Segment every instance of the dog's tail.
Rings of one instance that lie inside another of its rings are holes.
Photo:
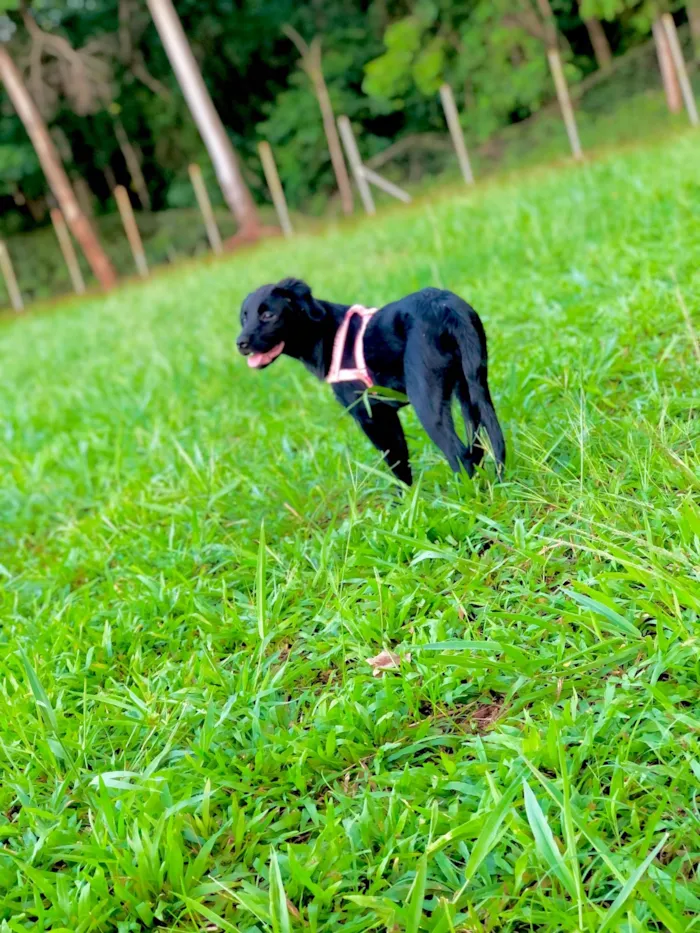
[[[501,478],[506,459],[506,446],[502,430],[499,423],[488,386],[488,364],[486,335],[481,321],[475,310],[460,298],[453,299],[448,307],[451,333],[458,345],[463,373],[467,384],[471,403],[477,409],[479,417],[489,437],[496,462],[498,476]]]

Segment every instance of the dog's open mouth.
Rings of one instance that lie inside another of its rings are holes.
[[[281,354],[284,348],[284,342],[281,342],[266,352],[250,354],[247,358],[249,368],[260,368],[268,365]]]

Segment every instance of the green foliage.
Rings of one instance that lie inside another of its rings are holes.
[[[396,102],[399,97],[406,94],[414,84],[423,95],[435,95],[443,82],[448,59],[446,40],[441,31],[452,16],[451,4],[443,4],[442,11],[435,3],[418,3],[413,13],[388,25],[384,34],[385,53],[366,64],[363,90],[369,95]],[[460,5],[456,5],[455,10],[460,11]],[[448,20],[444,20],[440,14],[447,16]]]
[[[514,113],[524,116],[538,108],[543,101],[551,97],[551,78],[541,42],[521,29],[504,23],[503,18],[504,3],[481,3],[475,11],[472,19],[463,32],[464,58],[468,65],[467,75],[462,77],[470,83],[470,94],[464,118],[466,124],[478,138],[486,138],[500,126],[507,124]],[[508,74],[508,81],[502,81],[503,74]]]
[[[0,237],[12,234],[22,229],[24,225],[21,209],[24,197],[35,197],[44,190],[43,177],[36,154],[26,135],[12,116],[4,115],[0,112],[0,187]]]
[[[0,323],[0,927],[15,933],[116,933],[224,931],[243,933],[484,930],[577,933],[691,931],[700,910],[700,832],[693,802],[700,776],[698,418],[695,310],[700,300],[700,172],[695,135],[466,192],[465,188],[358,223],[275,244]],[[374,452],[323,386],[286,358],[264,373],[251,372],[235,351],[238,303],[252,287],[293,272],[308,278],[322,297],[380,304],[432,283],[454,288],[478,307],[490,337],[490,381],[511,450],[505,483],[494,486],[489,468],[473,482],[454,479],[410,412],[405,413],[419,483],[400,498]],[[405,656],[401,668],[374,679],[367,661],[386,646]]]
[[[418,89],[426,95],[435,94],[443,82],[443,75],[446,59],[445,41],[439,36],[434,36],[417,57],[413,65],[412,74]]]
[[[285,182],[285,189],[292,204],[306,203],[312,212],[321,209],[327,197],[329,185],[333,185],[328,153],[319,106],[308,78],[299,68],[291,77],[287,87],[269,108],[270,116],[256,127],[259,137],[268,140],[273,148],[281,176]],[[343,75],[348,57],[342,53],[338,56],[325,55],[325,71],[334,107],[343,113],[351,99],[338,76]],[[315,203],[314,192],[319,189],[321,196]],[[336,72],[332,65],[337,63],[340,69]]]
[[[474,0],[457,6],[446,4],[442,11],[432,16],[409,16],[390,25],[385,34],[386,52],[366,65],[363,88],[369,95],[392,101],[397,108],[405,103],[403,99],[414,85],[422,95],[434,96],[443,80],[465,91],[462,120],[474,138],[483,139],[511,121],[514,115],[525,116],[552,95],[551,78],[541,41],[507,19],[512,10],[508,0]],[[579,75],[578,69],[569,66],[569,77],[575,80]]]
[[[512,0],[426,0],[409,4],[395,0],[330,0],[321,4],[301,4],[288,0],[178,0],[177,9],[214,101],[244,164],[246,177],[258,202],[268,198],[255,145],[263,135],[272,143],[291,205],[314,215],[324,210],[336,189],[319,112],[306,76],[300,73],[297,51],[282,32],[290,23],[308,40],[319,36],[323,50],[323,65],[336,111],[347,113],[362,130],[361,149],[367,158],[405,135],[444,133],[445,126],[436,92],[443,80],[452,84],[469,138],[475,143],[518,121],[552,99],[553,89],[541,43],[506,17],[516,9]],[[129,175],[114,130],[111,113],[117,111],[130,140],[138,147],[155,211],[194,204],[186,167],[194,159],[211,175],[209,160],[145,4],[136,0],[93,0],[89,3],[60,0],[33,0],[30,7],[40,27],[67,40],[74,49],[98,49],[111,74],[112,100],[96,105],[91,115],[80,115],[71,95],[60,94],[49,122],[72,143],[66,167],[86,180],[94,192],[98,213],[113,211],[110,192],[113,181],[129,185]],[[616,20],[609,34],[615,51],[624,50],[649,34],[651,0],[586,0],[585,12]],[[568,75],[572,81],[596,67],[576,0],[552,0],[564,50],[569,46]],[[30,40],[19,16],[4,1],[0,35],[10,37],[9,48],[18,61],[27,61]],[[27,137],[0,87],[0,131],[3,144],[24,146]],[[47,192],[44,177],[22,156],[23,173],[14,181],[29,200]],[[36,223],[27,209],[17,216],[28,229]],[[440,160],[430,155],[416,169],[416,173]],[[3,199],[0,214],[16,208]]]
[[[22,144],[0,144],[0,194],[13,193],[18,182],[27,176],[39,170],[38,159],[29,141]]]
[[[258,136],[269,141],[274,151],[280,174],[284,181],[287,196],[293,206],[304,206],[306,213],[320,213],[327,204],[329,194],[335,190],[335,181],[330,164],[320,110],[308,76],[299,67],[288,80],[288,86],[267,109],[269,116],[256,127]],[[390,109],[384,101],[364,98],[357,93],[362,74],[364,55],[356,34],[341,34],[335,46],[326,48],[323,58],[324,75],[335,112],[347,114],[351,119],[369,123]],[[363,153],[367,158],[387,143],[370,131],[362,136]]]
[[[416,56],[420,49],[425,26],[418,18],[411,16],[395,22],[387,28],[384,38],[386,51],[383,55],[367,64],[365,68],[366,77],[363,83],[363,90],[368,94],[379,98],[394,99],[405,93],[409,89],[411,76]]]
[[[647,35],[654,19],[660,14],[682,4],[668,2],[670,0],[582,0],[581,9],[581,15],[589,17],[593,16],[611,22],[618,18],[620,18],[639,34]]]
[[[639,6],[639,3],[634,0],[582,0],[581,5],[581,15],[585,17],[597,17],[601,19],[612,21],[623,12],[631,7]]]

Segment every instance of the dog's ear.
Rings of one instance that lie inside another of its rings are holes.
[[[306,283],[299,279],[291,277],[281,280],[275,287],[275,291],[279,291],[293,296],[301,300],[311,298],[311,287]]]
[[[275,292],[281,293],[294,299],[295,303],[302,308],[310,319],[314,321],[320,321],[324,316],[324,312],[314,299],[312,295],[311,287],[306,283],[301,280],[293,278],[288,278],[280,281],[275,287]]]

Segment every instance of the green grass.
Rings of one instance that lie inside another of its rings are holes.
[[[700,525],[698,304],[700,300],[700,165],[697,134],[664,145],[444,195],[376,218],[175,272],[151,282],[5,323],[0,328],[0,921],[6,931],[366,931],[625,931],[700,931]],[[248,288],[286,274],[307,276],[321,296],[378,304],[430,283],[449,286],[475,303],[490,334],[492,386],[511,452],[506,482],[456,480],[408,414],[418,484],[402,499],[370,447],[323,387],[288,359],[262,374],[249,372],[234,350],[239,302]],[[403,655],[401,668],[374,679],[367,661],[385,647]]]

